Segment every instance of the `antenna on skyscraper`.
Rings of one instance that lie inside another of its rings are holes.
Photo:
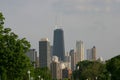
[[[56,14],[55,19],[55,29],[59,28],[58,27],[58,19],[57,21],[58,18]]]
[[[59,19],[57,14],[55,17],[55,29],[61,28],[62,26],[61,25],[61,21],[62,21],[59,15]]]

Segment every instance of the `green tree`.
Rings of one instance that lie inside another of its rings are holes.
[[[73,72],[74,76],[75,76],[77,77],[73,77],[77,79],[78,78],[81,80],[87,80],[85,79],[93,80],[97,80],[95,79],[100,80],[107,80],[107,77],[104,75],[108,74],[106,68],[105,64],[95,61],[89,61],[85,60],[87,61],[82,61],[77,64],[77,68],[78,67],[80,68],[78,69],[77,70]]]
[[[108,60],[106,66],[107,64],[107,70],[110,72],[111,80],[120,80],[120,55],[117,56],[112,58],[113,59]]]
[[[23,80],[26,75],[26,74],[29,68],[30,70],[31,68],[31,64],[29,59],[25,54],[28,50],[30,48],[30,44],[25,38],[19,39],[17,35],[13,32],[12,32],[10,28],[4,28],[4,22],[5,18],[3,16],[1,12],[0,14],[0,73],[2,80]]]
[[[39,80],[38,76],[39,76],[45,80],[52,80],[52,78],[50,70],[46,67],[44,68],[36,68],[34,71],[35,76],[35,80]]]

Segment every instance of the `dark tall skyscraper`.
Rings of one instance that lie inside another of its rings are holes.
[[[53,54],[54,56],[58,56],[60,61],[61,59],[63,62],[65,54],[64,40],[64,34],[63,29],[55,29],[54,31],[54,35],[53,48]]]
[[[41,39],[41,41],[39,41],[39,64],[41,68],[46,67],[48,67],[50,69],[51,56],[50,53],[51,52],[50,47],[50,43],[46,37],[45,39]]]

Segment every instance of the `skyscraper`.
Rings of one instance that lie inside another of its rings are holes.
[[[58,59],[64,61],[65,50],[64,45],[64,34],[63,29],[55,29],[54,31],[54,35],[53,48],[53,56],[58,56],[60,58]]]
[[[79,61],[83,61],[84,59],[84,50],[83,41],[79,40],[81,41],[77,41],[76,44],[76,61],[78,64]]]
[[[26,54],[29,58],[34,67],[35,68],[37,64],[37,51],[34,49],[30,49]],[[32,63],[36,62],[35,63],[35,64]]]
[[[75,70],[76,62],[76,54],[74,50],[70,50],[71,62],[71,68],[73,72]]]
[[[53,56],[52,59],[51,65],[51,69],[52,79],[57,79],[58,80],[62,79],[62,73],[61,64],[58,60],[58,57],[57,56]]]
[[[93,60],[96,60],[96,47],[94,45],[92,49],[93,55]]]
[[[67,68],[71,69],[71,55],[70,57],[69,53],[66,53],[64,60],[64,62]]]
[[[89,49],[87,49],[87,60],[93,61],[96,60],[96,47],[94,45],[93,48]]]
[[[50,69],[51,55],[50,54],[51,52],[50,47],[50,43],[46,37],[45,39],[41,39],[41,41],[39,41],[39,64],[41,68],[46,67],[48,67]]]

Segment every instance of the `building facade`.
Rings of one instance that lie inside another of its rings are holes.
[[[37,67],[37,51],[34,49],[30,49],[26,54],[29,58],[31,62],[32,65],[33,63],[34,68]]]
[[[52,79],[54,80],[58,80],[62,79],[62,74],[61,63],[58,61],[58,57],[57,56],[53,56],[51,65],[51,69]]]
[[[64,61],[65,52],[64,41],[64,33],[63,29],[55,29],[54,32],[53,46],[53,56],[58,56],[59,58],[59,60]]]
[[[71,57],[68,52],[67,54],[66,52],[66,54],[64,58],[64,63],[67,68],[71,69]]]
[[[77,41],[76,44],[76,63],[80,62],[78,61],[83,61],[84,59],[84,48],[83,41],[79,40],[81,41]]]
[[[71,68],[73,72],[75,70],[76,62],[76,54],[74,50],[70,50],[71,62]]]
[[[96,47],[94,45],[93,48],[89,49],[87,49],[87,60],[93,61],[96,60]]]
[[[51,56],[50,43],[46,37],[45,39],[41,39],[41,41],[39,41],[39,65],[41,68],[46,67],[48,67],[50,69]]]

